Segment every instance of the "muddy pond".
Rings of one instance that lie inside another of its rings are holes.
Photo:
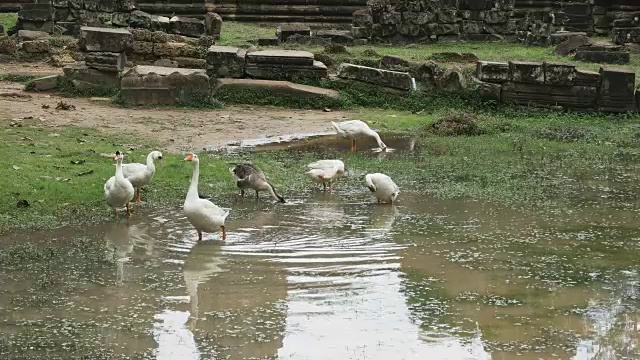
[[[0,354],[3,359],[65,359],[85,354],[90,359],[423,359],[640,359],[640,240],[636,211],[600,206],[595,201],[570,211],[548,210],[498,205],[466,199],[442,200],[402,192],[397,206],[377,206],[366,189],[341,189],[332,194],[306,193],[285,204],[249,199],[235,205],[227,225],[227,242],[219,242],[217,234],[208,234],[201,243],[179,209],[138,211],[133,217],[83,229],[69,228],[0,238],[0,248],[30,243],[25,252],[54,242],[65,262],[38,260],[31,266],[14,261],[0,271]]]

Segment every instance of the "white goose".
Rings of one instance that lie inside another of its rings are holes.
[[[322,184],[325,191],[326,191],[326,182],[329,182],[329,192],[332,192],[332,185],[337,179],[345,174],[345,168],[344,163],[340,160],[321,160],[308,164],[307,166],[310,170],[306,173],[316,182]]]
[[[393,204],[395,201],[400,191],[398,187],[389,176],[381,173],[375,173],[371,174],[367,174],[365,177],[365,181],[367,186],[376,198],[378,203],[385,202]]]
[[[351,120],[342,122],[339,123],[331,122],[337,133],[339,136],[349,138],[351,142],[350,147],[351,152],[354,152],[356,149],[356,138],[359,137],[366,136],[373,137],[376,141],[381,150],[386,151],[387,147],[382,141],[378,133],[370,129],[368,125],[364,122],[359,120]]]
[[[123,173],[125,178],[130,181],[136,190],[137,193],[136,198],[136,202],[142,202],[140,198],[141,193],[141,188],[150,182],[156,171],[154,160],[162,159],[164,155],[159,151],[153,151],[148,154],[146,161],[146,165],[138,163],[129,163],[123,165]]]
[[[221,239],[226,240],[225,221],[229,214],[229,212],[222,209],[208,200],[200,198],[198,192],[199,170],[199,160],[197,155],[190,152],[184,160],[193,162],[193,173],[189,189],[183,206],[184,212],[188,220],[196,229],[198,233],[198,241],[202,241],[202,232],[213,233],[219,228],[221,232]]]
[[[114,209],[114,214],[117,218],[118,214],[117,208],[126,206],[127,214],[129,217],[131,214],[129,206],[129,201],[132,200],[135,191],[133,185],[124,176],[122,167],[123,155],[118,150],[115,155],[116,162],[116,170],[115,175],[108,179],[104,186],[104,194],[106,202]]]

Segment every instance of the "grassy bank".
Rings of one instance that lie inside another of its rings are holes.
[[[16,25],[17,21],[17,14],[15,13],[0,13],[0,24],[4,26],[5,30],[6,31],[7,31]]]
[[[469,124],[457,125],[446,122],[460,114],[445,111],[417,114],[388,110],[362,110],[358,115],[378,129],[401,130],[418,141],[413,153],[390,153],[385,161],[370,153],[345,154],[328,148],[319,153],[301,150],[264,152],[233,157],[216,155],[202,160],[201,193],[214,196],[216,203],[231,206],[237,190],[228,171],[228,162],[249,159],[261,166],[286,197],[301,197],[313,188],[304,174],[304,164],[318,158],[342,157],[355,176],[340,181],[342,191],[361,191],[362,174],[379,171],[390,174],[405,191],[404,196],[423,193],[443,198],[466,197],[526,205],[556,204],[572,206],[585,200],[585,191],[604,191],[591,188],[591,181],[612,182],[601,186],[615,190],[597,201],[616,201],[616,207],[631,204],[638,198],[635,190],[640,182],[635,174],[640,160],[640,119],[636,117],[519,112],[515,111],[481,112],[470,116]],[[103,184],[114,172],[113,160],[99,154],[131,149],[127,161],[144,162],[147,153],[155,148],[153,144],[120,137],[116,138],[87,129],[73,128],[43,129],[35,126],[9,127],[0,135],[1,152],[7,155],[0,159],[0,174],[5,181],[0,190],[3,200],[0,211],[0,228],[4,231],[18,228],[53,227],[68,223],[107,221],[112,215],[103,198]],[[144,206],[180,206],[188,188],[191,166],[182,160],[184,154],[166,154],[152,183],[143,193]],[[19,200],[27,200],[29,207],[17,207]]]

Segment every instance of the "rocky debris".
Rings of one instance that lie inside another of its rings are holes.
[[[132,50],[134,41],[132,33],[125,29],[91,27],[83,26],[80,30],[79,46],[81,50],[92,52],[126,52]]]
[[[21,47],[24,52],[32,54],[43,53],[48,53],[50,49],[50,45],[48,40],[35,40],[33,41],[25,41],[21,43]]]
[[[604,68],[600,68],[600,86],[598,89],[598,109],[602,111],[613,112],[629,112],[636,111],[636,107],[634,94],[635,88],[635,72],[624,69]]]
[[[338,73],[338,77],[344,79],[361,81],[371,84],[395,89],[406,90],[411,90],[413,86],[412,78],[410,74],[405,72],[400,72],[380,69],[351,64],[344,63],[339,66]]]
[[[509,68],[510,80],[514,82],[521,83],[544,83],[544,72],[543,67],[541,63],[520,61],[509,61]]]
[[[298,34],[290,35],[285,41],[290,44],[294,44],[312,46],[323,46],[329,43],[327,39],[318,37]]]
[[[564,31],[562,32],[558,32],[550,34],[550,41],[549,41],[551,45],[558,45],[566,41],[575,37],[586,37],[589,35],[585,32],[572,32]]]
[[[591,41],[587,36],[581,35],[577,35],[569,38],[565,40],[557,45],[554,51],[555,55],[562,56],[567,56],[572,53],[573,53],[579,48],[583,46],[590,45]]]
[[[213,87],[212,92],[213,95],[219,91],[223,92],[230,89],[269,90],[271,94],[275,94],[307,99],[312,98],[326,98],[339,99],[339,93],[334,90],[298,84],[285,81],[250,79],[218,79]]]
[[[5,31],[4,26],[3,24],[0,24],[0,36],[5,35]]]
[[[627,64],[630,60],[630,54],[628,51],[624,51],[620,45],[591,45],[587,46],[582,46],[577,49],[573,59],[588,62],[612,64]]]
[[[55,109],[58,110],[71,111],[75,111],[76,109],[75,105],[69,104],[63,101],[59,101],[57,104]]]
[[[179,16],[175,16],[170,19],[170,27],[174,33],[186,36],[195,37],[199,37],[208,33],[205,25],[205,21],[198,19],[186,17]]]
[[[276,37],[271,37],[273,38],[261,38],[257,40],[258,47],[259,46],[279,46],[280,44],[280,39]]]
[[[481,81],[497,83],[502,83],[510,80],[509,65],[508,63],[497,62],[483,61],[478,61],[476,68],[476,77]]]
[[[35,79],[29,82],[29,87],[36,91],[47,91],[55,89],[58,85],[59,75],[51,75]]]
[[[292,24],[286,24],[279,26],[276,30],[276,36],[282,41],[288,41],[288,38],[293,35],[311,36],[311,30],[308,26]]]
[[[41,31],[21,30],[18,31],[18,36],[19,40],[24,41],[40,40],[49,38],[49,33]]]
[[[554,62],[543,62],[544,72],[544,83],[548,85],[567,86],[573,85],[577,74],[576,70],[575,65],[571,64]]]
[[[244,76],[246,51],[237,47],[223,46],[214,46],[209,47],[206,57],[206,62],[207,74],[212,78],[241,78]]]
[[[206,34],[215,37],[213,38],[219,41],[223,23],[223,20],[221,16],[216,13],[208,12],[205,16],[205,22]]]
[[[346,54],[348,53],[347,49],[344,45],[338,44],[330,43],[324,46],[324,52],[328,54]]]
[[[464,77],[461,71],[457,69],[447,69],[437,76],[436,80],[439,89],[446,92],[458,92],[462,91],[466,89],[466,82]]]
[[[131,105],[166,105],[184,103],[207,103],[209,99],[209,78],[203,69],[189,69],[147,66],[137,66],[124,74],[121,81],[121,93],[122,101]]]
[[[86,66],[102,71],[109,72],[118,72],[123,70],[126,63],[126,53],[96,52],[92,52],[87,54],[85,58],[85,62]]]

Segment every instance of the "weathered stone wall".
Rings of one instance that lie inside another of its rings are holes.
[[[635,73],[629,70],[612,68],[601,68],[599,72],[584,71],[576,69],[575,65],[566,63],[545,62],[543,63],[514,61],[507,63],[478,61],[475,77],[479,80],[479,88],[483,96],[506,104],[536,107],[545,107],[557,109],[584,110],[597,110],[607,112],[634,112],[638,110],[636,102],[636,95],[640,95],[635,89]]]

